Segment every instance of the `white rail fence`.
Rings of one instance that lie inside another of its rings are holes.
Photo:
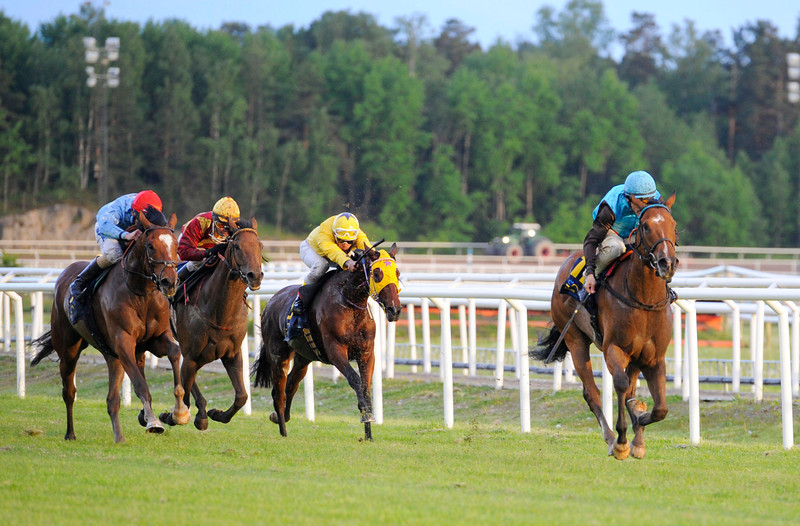
[[[382,378],[394,378],[396,365],[405,365],[414,374],[421,365],[422,373],[430,373],[436,365],[443,385],[443,415],[445,427],[454,426],[453,393],[453,370],[463,369],[463,375],[477,376],[479,369],[494,369],[494,388],[504,388],[506,371],[512,371],[519,386],[521,432],[530,432],[530,372],[543,373],[544,369],[530,366],[528,359],[529,336],[528,313],[548,311],[554,275],[545,273],[486,275],[472,274],[462,275],[420,273],[403,276],[406,282],[401,297],[405,305],[408,331],[408,359],[397,358],[396,323],[388,323],[380,308],[370,300],[370,310],[378,323],[376,335],[376,363],[373,381],[373,410],[378,425],[383,422]],[[797,397],[800,357],[800,277],[768,275],[734,267],[720,267],[701,272],[680,274],[673,282],[680,299],[672,306],[674,317],[672,382],[690,404],[689,435],[692,445],[701,442],[697,313],[716,313],[730,317],[732,330],[732,376],[716,380],[730,382],[732,392],[739,393],[742,381],[741,323],[749,319],[751,360],[753,368],[753,400],[759,403],[764,397],[764,344],[767,324],[777,324],[778,332],[780,397],[782,415],[783,448],[793,448],[792,398]],[[61,269],[0,268],[0,321],[0,332],[6,353],[16,351],[18,396],[25,397],[26,339],[39,337],[44,331],[44,301],[51,301],[55,279]],[[243,345],[245,367],[249,368],[250,341],[255,352],[260,346],[259,320],[262,307],[274,293],[289,284],[297,283],[303,274],[298,272],[267,272],[260,291],[249,298],[253,305],[254,330]],[[494,364],[480,362],[477,357],[476,312],[478,308],[496,311],[497,333]],[[604,415],[611,421],[613,388],[607,368],[601,366]],[[573,382],[570,359],[552,368],[552,385],[555,390],[562,388],[562,378]],[[313,374],[307,374],[304,386],[307,419],[314,421]],[[440,309],[438,361],[433,356],[431,305]],[[453,325],[451,309],[458,312],[461,362],[453,362]],[[29,335],[24,322],[26,296],[30,310]],[[123,401],[130,405],[130,383],[123,386]],[[505,365],[507,354],[513,355],[513,365]],[[422,342],[417,342],[417,327],[421,329]],[[506,348],[507,335],[511,341],[511,353]],[[250,415],[249,402],[242,412]]]

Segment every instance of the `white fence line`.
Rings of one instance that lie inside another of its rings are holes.
[[[783,445],[787,450],[793,446],[792,395],[797,396],[800,346],[800,279],[784,276],[776,277],[757,276],[741,278],[689,277],[675,279],[676,290],[680,298],[673,309],[677,326],[673,336],[675,343],[675,388],[685,388],[690,405],[690,440],[694,445],[700,442],[699,399],[699,375],[697,349],[697,311],[725,313],[737,318],[746,310],[751,316],[751,347],[755,361],[754,399],[759,402],[763,396],[764,307],[768,306],[775,314],[779,330],[780,373]],[[460,279],[448,284],[434,281],[432,276],[414,277],[408,280],[401,296],[404,304],[421,306],[423,343],[423,371],[431,372],[430,316],[428,302],[440,308],[441,336],[439,367],[443,382],[445,427],[454,426],[452,363],[452,329],[450,307],[465,303],[471,311],[478,305],[495,307],[498,311],[497,356],[494,366],[496,388],[503,387],[506,318],[513,320],[510,331],[515,362],[514,368],[520,384],[520,426],[522,432],[530,432],[530,411],[527,316],[529,310],[548,311],[552,286],[546,283],[543,275],[535,275],[532,280],[543,284],[532,286],[506,277],[506,287],[490,283],[502,280],[494,276],[486,276],[482,283]],[[14,300],[16,328],[17,383],[19,397],[25,397],[25,345],[23,295],[31,296],[31,338],[38,337],[44,329],[43,314],[44,294],[53,294],[52,272],[31,272],[25,269],[15,269],[0,276],[0,291],[3,295],[2,310],[2,338],[7,352],[11,343],[10,301]],[[395,328],[389,328],[381,311],[374,304],[370,307],[380,327],[376,334],[376,363],[373,385],[374,411],[377,423],[383,422],[382,376],[393,377],[395,361]],[[271,280],[268,273],[259,292],[251,295],[257,328],[262,303],[290,281],[285,279]],[[467,366],[470,374],[476,375],[476,353],[473,349],[476,317],[471,314],[465,318],[468,325]],[[307,417],[313,421],[313,374],[307,375],[305,384]],[[604,373],[603,391],[604,413],[610,414],[611,384]],[[734,392],[738,391],[740,376],[738,342],[734,342]],[[554,374],[554,387],[558,388],[562,372],[560,363]],[[681,326],[680,310],[687,316],[685,326]],[[257,349],[261,334],[252,334]],[[383,365],[383,357],[392,356],[391,364]],[[793,314],[791,332],[789,326],[789,311]],[[682,362],[686,367],[686,374],[681,371]],[[416,322],[408,328],[416,331]]]

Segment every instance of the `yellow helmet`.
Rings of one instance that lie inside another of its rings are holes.
[[[359,222],[355,215],[346,212],[338,215],[334,220],[332,227],[333,233],[336,238],[346,241],[355,241],[359,232]]]
[[[229,220],[237,221],[240,216],[240,210],[235,200],[230,197],[223,197],[216,202],[212,210],[213,215],[215,220],[226,222]]]

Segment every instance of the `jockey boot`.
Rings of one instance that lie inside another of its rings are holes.
[[[298,290],[298,294],[292,306],[292,313],[296,316],[302,317],[304,313],[304,308],[302,299],[300,294]]]
[[[189,266],[188,264],[184,264],[179,270],[177,274],[178,280],[179,278],[180,283],[184,283],[193,272],[188,268]]]
[[[99,265],[96,257],[76,278],[70,286],[69,317],[71,322],[75,323],[84,316],[84,305],[86,298],[88,286],[103,270]]]

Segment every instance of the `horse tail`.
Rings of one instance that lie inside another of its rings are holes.
[[[550,361],[556,360],[563,361],[568,351],[568,347],[563,339],[553,353],[551,358],[550,354],[553,348],[562,333],[554,326],[547,332],[539,333],[538,344],[529,350],[529,356],[534,359],[545,362],[550,358]]]
[[[262,340],[259,353],[252,365],[250,373],[255,375],[254,386],[269,388],[271,385],[271,370],[270,363],[271,361],[267,350],[267,346],[264,340]]]
[[[30,345],[33,348],[39,348],[38,353],[31,359],[31,366],[35,366],[43,359],[52,353],[55,349],[53,345],[51,331],[48,331],[40,337],[32,341]]]

